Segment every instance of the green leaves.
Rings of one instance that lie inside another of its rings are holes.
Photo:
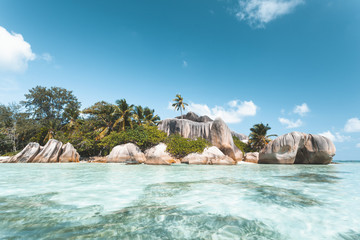
[[[178,158],[182,158],[191,153],[202,153],[205,148],[211,145],[210,144],[210,143],[205,140],[206,139],[200,138],[194,140],[186,138],[183,137],[178,134],[173,134],[175,135],[171,135],[164,141],[167,145],[167,151],[172,155]]]
[[[249,143],[251,147],[254,151],[259,151],[263,148],[271,141],[270,137],[274,136],[278,136],[274,134],[272,135],[267,135],[267,131],[271,129],[271,127],[267,124],[265,125],[262,123],[258,124],[255,124],[250,130],[251,132],[249,136]]]

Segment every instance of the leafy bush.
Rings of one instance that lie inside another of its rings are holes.
[[[117,145],[128,143],[133,143],[137,145],[143,151],[162,142],[166,139],[166,133],[157,129],[157,127],[155,126],[141,125],[143,126],[136,126],[132,129],[126,129],[126,131],[117,132],[113,132],[108,135],[101,140],[101,144],[108,152]]]
[[[182,158],[191,153],[202,153],[205,148],[211,145],[210,144],[210,143],[204,139],[203,138],[199,138],[195,140],[190,139],[186,138],[183,137],[178,134],[173,134],[175,135],[171,135],[166,139],[165,143],[167,144],[167,151],[172,155],[178,158]]]
[[[248,152],[254,152],[254,151],[251,147],[250,145],[245,143],[240,140],[239,139],[238,137],[234,136],[233,135],[233,139],[235,146],[239,148],[243,153],[244,154]]]

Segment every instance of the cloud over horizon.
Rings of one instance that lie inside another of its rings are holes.
[[[0,70],[7,71],[16,72],[20,72],[26,70],[28,65],[28,62],[36,59],[36,54],[32,52],[31,45],[25,41],[22,35],[12,32],[11,33],[1,26],[0,27]]]
[[[233,100],[228,102],[226,107],[219,106],[215,106],[211,108],[206,104],[200,104],[191,102],[186,110],[191,111],[199,115],[206,115],[213,119],[220,117],[227,123],[240,123],[245,117],[254,116],[256,115],[258,107],[251,101],[245,101]],[[170,102],[169,107],[170,109]]]
[[[264,28],[266,24],[278,18],[283,15],[289,14],[298,6],[304,3],[304,0],[238,0],[239,7],[236,12],[236,16],[238,20],[248,22],[249,25],[255,28]]]
[[[319,135],[329,138],[331,141],[336,142],[342,142],[350,140],[351,138],[350,136],[346,136],[342,135],[338,132],[335,133],[335,135],[333,134],[328,130],[328,131],[321,133],[319,133]]]

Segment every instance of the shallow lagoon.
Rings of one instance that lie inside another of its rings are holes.
[[[137,165],[101,164],[0,164],[0,238],[8,239],[48,239],[61,238],[72,239],[95,238],[140,239],[360,239],[360,163],[352,162],[344,162],[340,164],[328,165],[270,165],[240,164],[236,166],[191,166],[187,165],[161,166]]]

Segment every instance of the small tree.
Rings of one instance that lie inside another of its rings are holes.
[[[271,141],[270,137],[277,136],[276,134],[268,135],[267,136],[267,131],[271,129],[271,127],[267,124],[265,125],[262,123],[258,124],[255,124],[250,130],[251,132],[249,136],[249,143],[251,147],[254,151],[259,151],[263,148]]]
[[[175,99],[173,99],[174,103],[172,105],[175,109],[175,110],[179,111],[180,109],[181,115],[181,119],[183,119],[182,109],[183,110],[185,110],[185,106],[188,106],[188,104],[183,101],[183,96],[182,98],[180,94],[177,94]]]

